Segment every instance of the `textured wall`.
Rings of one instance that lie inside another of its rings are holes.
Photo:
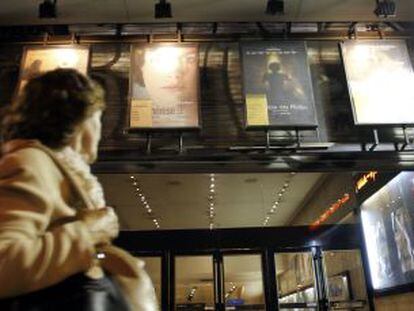
[[[202,128],[199,132],[191,132],[184,135],[184,145],[199,148],[226,148],[230,146],[265,144],[264,132],[246,131],[244,127],[244,104],[242,92],[242,80],[238,42],[228,43],[200,43],[201,116]],[[329,41],[308,41],[308,53],[319,125],[319,132],[303,131],[305,141],[356,142],[363,140],[364,132],[353,126],[351,111],[345,77],[338,49],[338,42]],[[104,119],[102,150],[125,149],[140,149],[145,147],[145,133],[125,134],[128,122],[128,79],[130,62],[129,60],[130,48],[128,44],[96,44],[92,46],[91,75],[102,82],[107,90],[108,107]],[[3,107],[10,102],[17,80],[22,46],[0,46],[0,103]],[[157,149],[177,146],[178,133],[155,133],[153,147]],[[281,131],[271,131],[272,143],[285,139],[292,139],[293,132]],[[394,136],[393,131],[381,131],[381,139]]]

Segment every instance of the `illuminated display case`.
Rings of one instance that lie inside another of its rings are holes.
[[[404,40],[372,40],[368,41],[360,40],[351,40],[343,42],[340,46],[345,69],[355,125],[402,125],[414,123],[414,74],[406,44]]]
[[[388,290],[405,285],[410,285],[414,283],[414,172],[402,172],[395,177],[371,196],[364,201],[361,206],[361,215],[364,234],[372,282],[374,289],[378,291]]]

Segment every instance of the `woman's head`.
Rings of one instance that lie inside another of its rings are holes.
[[[97,83],[73,69],[56,69],[34,78],[29,81],[18,98],[5,113],[2,120],[2,132],[4,140],[19,139],[37,139],[49,148],[58,149],[72,144],[75,136],[79,136],[79,132],[85,131],[84,127],[99,115],[104,108],[104,91]]]

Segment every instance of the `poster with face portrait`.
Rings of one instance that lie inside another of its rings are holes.
[[[386,289],[407,284],[414,283],[414,172],[402,172],[394,178],[391,181],[363,203],[361,207],[361,215],[372,280],[374,288],[378,290]]]
[[[154,129],[171,128],[199,128],[199,78],[198,55],[198,46],[194,45],[152,44],[145,45],[132,45],[131,50],[130,93],[130,128]]]
[[[243,78],[247,127],[266,127],[287,128],[316,127],[317,125],[312,85],[310,75],[305,42],[274,41],[270,42],[250,42],[241,44],[241,54],[243,65]]]
[[[384,124],[393,125],[414,124],[414,74],[405,41],[399,40],[388,40],[362,41],[350,40],[341,44],[341,50],[347,78],[349,92],[353,111],[354,121],[356,125],[379,125]]]
[[[59,68],[73,68],[86,75],[88,70],[89,58],[89,47],[85,46],[38,46],[34,47],[25,47],[20,70],[20,77],[18,85],[18,95],[31,77],[32,78],[40,74]]]

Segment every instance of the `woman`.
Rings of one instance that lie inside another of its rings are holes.
[[[152,119],[147,121],[150,127],[198,127],[198,54],[196,46],[188,46],[178,47],[165,45],[144,47],[138,46],[134,47],[132,51],[131,91],[132,103],[140,107],[145,107],[150,110],[149,115]]]
[[[143,269],[143,263],[110,243],[119,234],[118,220],[112,209],[105,204],[102,188],[97,180],[90,172],[89,164],[96,159],[101,129],[101,115],[104,108],[104,92],[98,84],[72,69],[57,69],[30,80],[19,98],[4,115],[2,120],[3,154],[0,165],[0,310],[23,310],[156,310],[155,296],[151,282]]]

